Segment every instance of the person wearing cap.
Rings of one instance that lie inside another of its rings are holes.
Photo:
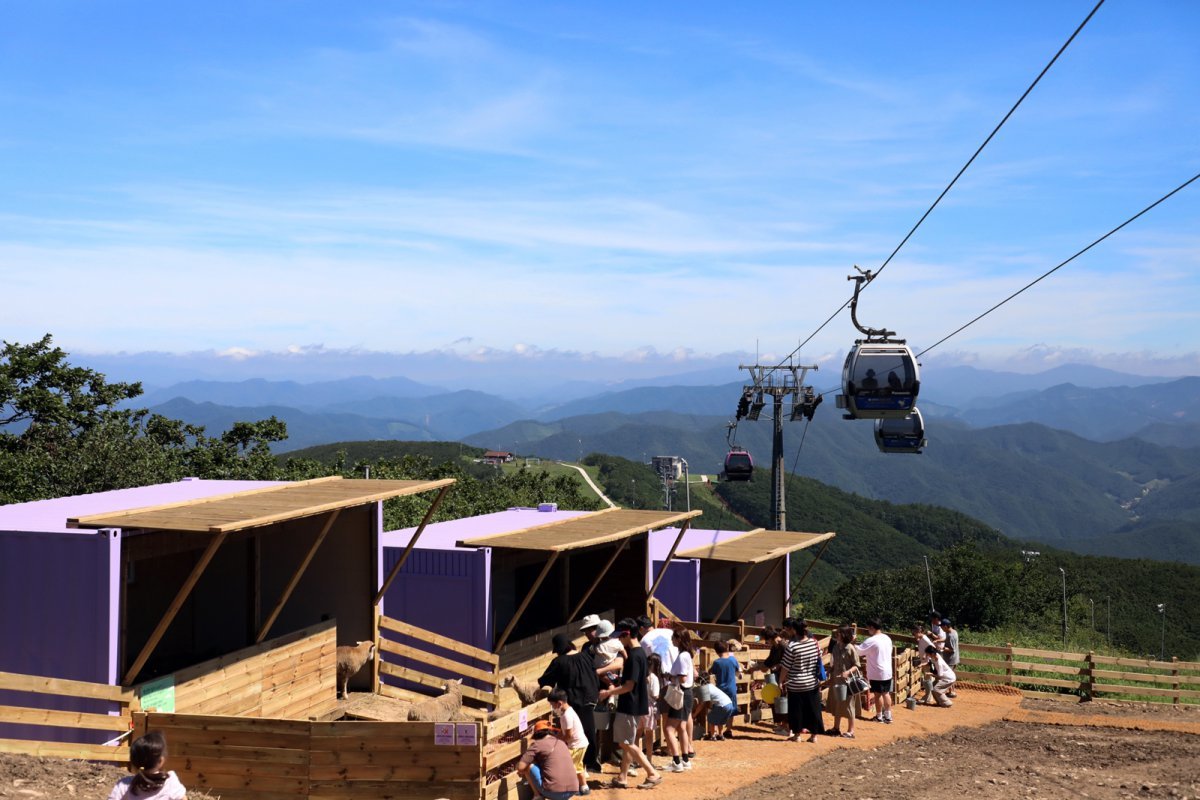
[[[539,720],[534,724],[532,738],[517,765],[518,772],[528,783],[535,798],[545,798],[549,800],[566,800],[578,795],[579,784],[569,748],[559,735],[557,730],[549,720]]]
[[[599,773],[600,769],[594,711],[597,703],[599,686],[591,655],[587,650],[576,652],[574,643],[566,633],[559,633],[552,638],[552,647],[555,657],[538,680],[539,685],[566,692],[566,704],[579,720],[581,732],[586,741],[586,748],[583,754],[583,764],[586,770]]]
[[[599,679],[602,686],[607,687],[611,686],[619,680],[625,657],[625,650],[620,640],[614,636],[614,624],[606,620],[601,620],[596,629],[597,642],[593,656],[595,672]]]
[[[638,744],[640,718],[649,714],[649,695],[647,687],[648,664],[646,655],[641,648],[637,638],[637,624],[635,620],[627,618],[621,620],[616,627],[616,639],[624,645],[625,653],[620,684],[600,691],[601,700],[611,697],[617,697],[617,709],[612,726],[613,739],[622,749],[622,759],[619,777],[612,783],[613,788],[626,788],[631,764],[636,761],[646,772],[646,778],[637,788],[654,789],[663,779]]]

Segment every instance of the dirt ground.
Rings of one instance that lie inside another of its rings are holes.
[[[625,800],[646,796],[667,800],[768,800],[798,798],[843,798],[889,800],[913,797],[931,788],[940,796],[969,796],[1002,799],[1076,797],[1102,799],[1132,797],[1200,800],[1200,709],[1157,704],[1073,703],[1025,699],[998,689],[974,690],[963,687],[953,708],[896,708],[894,725],[858,721],[856,740],[822,737],[814,744],[785,742],[765,725],[738,725],[733,741],[697,743],[695,768],[683,774],[667,774],[655,793],[601,788],[616,776],[610,765],[594,784],[594,795],[601,800]],[[0,754],[0,799],[9,800],[39,798],[106,798],[114,783],[126,774],[122,766]],[[217,800],[213,795],[189,792],[191,800]]]

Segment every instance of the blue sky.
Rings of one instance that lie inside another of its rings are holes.
[[[0,338],[25,342],[50,331],[71,352],[211,351],[232,359],[280,351],[452,352],[478,359],[570,352],[706,366],[720,353],[786,354],[848,296],[851,266],[878,266],[1093,5],[1091,1],[1054,3],[652,4],[210,2],[40,2],[10,6],[0,47],[0,262],[5,296]],[[927,346],[1200,170],[1200,3],[1110,0],[864,298],[859,317]],[[1030,370],[1067,361],[1090,361],[1145,374],[1200,374],[1200,184],[935,352],[941,361]],[[804,348],[805,361],[834,362],[856,334],[843,314]]]

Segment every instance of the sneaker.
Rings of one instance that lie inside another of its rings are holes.
[[[664,767],[663,771],[674,773],[681,773],[685,771],[685,769],[681,763],[672,761]]]
[[[886,724],[892,724],[892,719],[890,716],[885,718],[882,721]]]
[[[692,769],[692,762],[690,760],[682,762],[683,771],[687,771]]]

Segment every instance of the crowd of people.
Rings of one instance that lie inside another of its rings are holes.
[[[699,674],[695,657],[700,643],[684,623],[657,627],[649,617],[625,618],[615,624],[590,614],[579,626],[587,641],[577,651],[570,635],[558,634],[552,640],[554,659],[537,682],[552,690],[549,698],[557,723],[545,719],[535,724],[530,745],[517,766],[537,797],[558,800],[591,793],[590,777],[602,772],[595,713],[612,709],[611,730],[618,773],[607,786],[626,789],[638,775],[637,789],[654,789],[666,773],[692,770],[697,738],[718,741],[736,736],[732,722],[737,713],[737,681],[743,667],[726,642],[710,643],[716,656],[705,675]],[[894,643],[876,619],[868,623],[863,641],[855,624],[843,624],[830,636],[828,670],[817,638],[802,619],[786,619],[779,628],[765,627],[759,636],[768,658],[747,666],[765,672],[786,698],[786,723],[775,730],[788,741],[814,742],[823,735],[854,739],[856,719],[892,724]],[[929,672],[921,701],[945,707],[952,705],[959,638],[949,619],[936,615],[914,627],[914,662]],[[667,762],[654,764],[654,740],[661,720]],[[832,727],[825,726],[824,714],[832,716]]]

